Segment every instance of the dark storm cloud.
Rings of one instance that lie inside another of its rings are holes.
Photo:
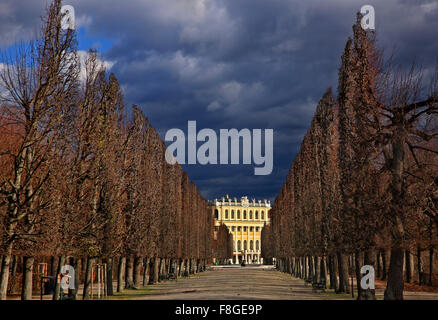
[[[165,131],[171,128],[186,129],[188,120],[196,120],[199,128],[274,128],[274,170],[270,176],[253,176],[253,166],[184,166],[205,197],[214,198],[225,194],[272,199],[277,193],[305,134],[318,101],[327,88],[331,86],[336,93],[338,67],[346,39],[350,35],[356,12],[365,4],[374,5],[376,12],[376,23],[380,45],[390,52],[396,45],[396,64],[409,65],[415,57],[429,69],[438,55],[438,1],[354,1],[350,0],[318,1],[255,0],[247,1],[223,0],[137,0],[121,1],[74,0],[67,2],[75,7],[77,16],[88,35],[112,41],[113,46],[103,54],[103,59],[114,62],[113,69],[123,86],[126,102],[140,105],[164,139]],[[26,30],[40,14],[37,9],[44,6],[38,1],[18,15],[20,4],[10,1],[3,4],[14,18],[1,21],[2,44],[10,43],[15,30]]]

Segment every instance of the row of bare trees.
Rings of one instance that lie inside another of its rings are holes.
[[[75,280],[84,284],[83,297],[89,297],[93,266],[97,263],[106,263],[107,293],[113,295],[113,280],[118,279],[117,290],[158,281],[159,275],[173,271],[181,275],[202,270],[212,255],[213,218],[197,188],[178,164],[170,165],[165,160],[165,144],[140,110],[135,106],[130,110],[125,110],[121,88],[114,74],[107,74],[95,51],[91,50],[83,62],[78,57],[74,30],[61,28],[61,0],[55,0],[48,8],[38,40],[19,45],[3,54],[0,75],[1,112],[0,123],[0,230],[1,258],[0,299],[5,299],[17,270],[22,272],[21,298],[30,299],[34,290],[33,267],[48,262],[50,274],[59,274],[63,265],[69,264],[75,267]],[[54,297],[58,299],[60,290],[58,282]]]
[[[275,257],[280,269],[320,284],[328,284],[338,292],[351,292],[355,278],[359,299],[375,299],[375,290],[362,290],[360,284],[362,265],[374,265],[377,276],[386,281],[385,299],[403,299],[404,281],[414,281],[413,271],[420,284],[426,282],[425,273],[429,275],[429,285],[433,282],[436,248],[438,241],[438,70],[424,70],[414,65],[407,71],[392,66],[390,59],[384,63],[383,52],[376,48],[375,32],[363,30],[360,25],[361,16],[359,13],[357,22],[353,27],[354,36],[347,41],[339,71],[338,93],[336,98],[329,88],[318,104],[310,127],[271,211],[272,226],[263,229],[264,259]],[[418,262],[414,268],[414,256]]]
[[[215,227],[216,231],[215,232],[215,237],[213,243],[213,255],[219,264],[227,264],[229,260],[233,258],[233,237],[232,233],[230,233],[228,228],[224,223],[219,226]]]

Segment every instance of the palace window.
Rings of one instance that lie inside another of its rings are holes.
[[[228,219],[228,210],[225,210],[225,219]]]
[[[214,213],[215,219],[218,219],[219,217],[218,218],[219,214],[218,209],[215,209]]]
[[[244,248],[242,249],[247,250],[247,240],[244,240]]]
[[[247,219],[246,210],[244,210],[243,213],[243,218],[244,220]]]
[[[260,231],[259,230],[259,227],[256,227],[256,232]]]
[[[231,219],[234,219],[234,210],[231,210]]]
[[[250,250],[254,250],[253,245],[253,240],[250,240]]]
[[[249,219],[252,220],[253,218],[253,214],[251,210],[249,213]]]
[[[240,220],[240,210],[237,210],[237,219]]]
[[[259,240],[256,240],[256,249],[258,252],[259,248]]]
[[[247,227],[245,226],[244,225],[244,230],[242,231],[246,232],[247,231]]]
[[[253,231],[253,227],[251,225],[250,229],[251,233]]]
[[[235,226],[233,226],[232,229],[233,233],[235,230]]]
[[[241,227],[239,225],[237,230],[240,232],[241,231]]]
[[[261,211],[261,219],[264,220],[264,211]]]
[[[240,251],[241,251],[241,240],[238,240],[237,243],[237,250]]]
[[[258,217],[258,211],[255,211],[255,218],[257,221]]]

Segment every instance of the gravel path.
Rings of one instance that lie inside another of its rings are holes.
[[[260,266],[248,266],[246,267],[220,267],[201,273],[189,278],[184,278],[177,281],[170,281],[151,286],[152,290],[145,295],[137,298],[150,300],[157,299],[189,299],[202,300],[231,299],[264,299],[287,300],[293,299],[304,300],[327,299],[338,299],[333,294],[325,293],[313,293],[311,287],[305,286],[303,280],[294,278],[289,275],[276,271],[272,267]]]

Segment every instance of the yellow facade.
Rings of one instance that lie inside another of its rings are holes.
[[[235,198],[232,199],[227,196],[221,199],[217,199],[208,202],[214,216],[216,230],[221,224],[225,224],[233,237],[233,259],[229,262],[237,264],[243,261],[247,263],[263,263],[261,256],[261,232],[264,225],[270,223],[269,211],[271,207],[270,201],[253,200],[249,201],[247,197]]]

